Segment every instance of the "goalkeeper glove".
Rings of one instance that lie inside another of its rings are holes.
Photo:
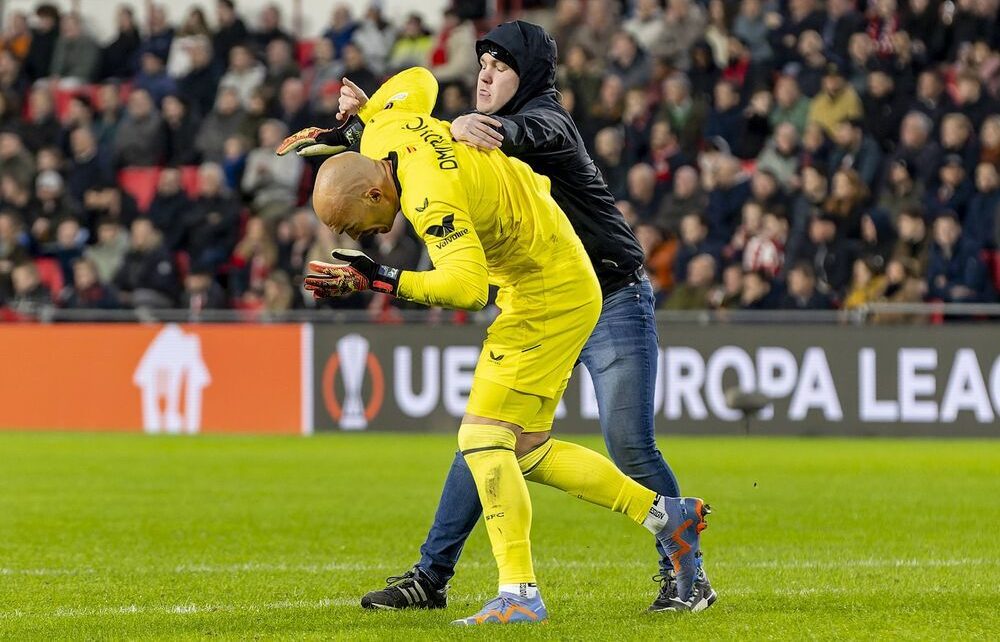
[[[336,249],[331,252],[333,258],[344,263],[335,264],[312,260],[309,264],[310,273],[304,279],[304,288],[312,292],[315,299],[338,296],[344,296],[370,289],[395,296],[402,270],[384,265],[380,265],[361,251],[348,249]]]
[[[339,154],[349,149],[357,149],[359,145],[364,126],[363,121],[355,114],[349,118],[343,125],[335,129],[325,129],[317,127],[311,127],[305,128],[285,138],[276,150],[277,156],[282,156],[294,149],[299,156],[326,156]]]

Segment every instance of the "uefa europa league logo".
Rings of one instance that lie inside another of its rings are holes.
[[[340,428],[347,430],[358,430],[365,429],[368,424],[365,414],[364,402],[362,396],[362,390],[369,350],[369,341],[362,336],[357,334],[350,334],[339,340],[337,344],[337,352],[345,393],[340,421]]]

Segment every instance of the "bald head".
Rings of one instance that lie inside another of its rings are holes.
[[[354,152],[347,152],[328,158],[318,171],[313,192],[313,206],[320,221],[336,233],[346,233],[356,240],[370,234],[387,232],[390,228],[399,209],[399,197],[392,176],[392,170],[388,161],[376,161]]]

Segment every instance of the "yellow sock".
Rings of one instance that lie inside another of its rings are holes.
[[[459,431],[459,446],[475,480],[482,506],[493,553],[498,567],[500,584],[535,583],[535,578],[531,557],[529,540],[532,511],[530,497],[515,454],[516,437],[510,430],[498,426],[475,424],[463,424]]]
[[[520,467],[526,479],[557,488],[586,501],[626,514],[638,524],[643,525],[656,497],[656,493],[642,486],[622,473],[610,460],[594,451],[573,443],[550,439],[543,445],[518,459]]]

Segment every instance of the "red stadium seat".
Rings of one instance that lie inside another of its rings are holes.
[[[38,271],[40,282],[48,288],[54,299],[57,296],[64,286],[63,272],[59,263],[56,259],[50,258],[38,258],[34,261]]]
[[[118,176],[119,185],[135,199],[141,212],[145,212],[149,207],[155,195],[158,180],[161,169],[157,167],[126,167],[119,171]]]
[[[199,182],[198,165],[181,166],[181,180],[182,186],[189,198],[197,198],[200,184]]]
[[[315,40],[300,40],[297,44],[295,53],[297,62],[302,69],[312,65],[313,55],[315,47]]]

